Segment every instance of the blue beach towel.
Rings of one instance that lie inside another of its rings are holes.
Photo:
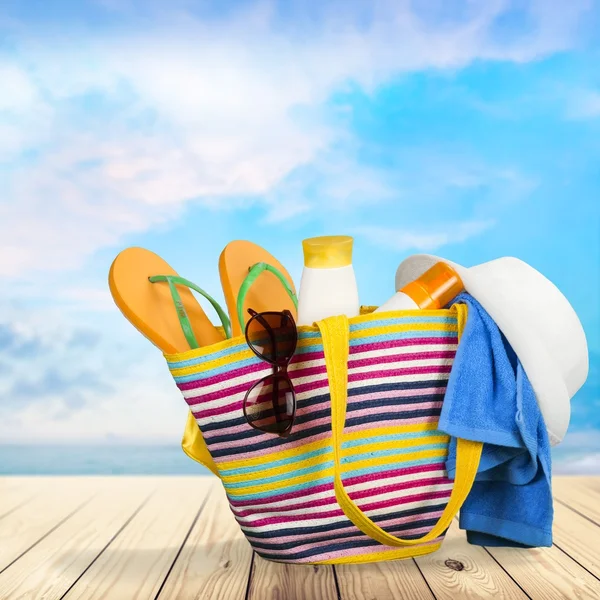
[[[469,294],[463,293],[453,301],[468,304],[468,316],[451,372],[439,421],[439,429],[452,436],[446,467],[451,479],[455,475],[456,436],[484,443],[480,464],[474,485],[460,512],[460,527],[466,530],[468,542],[479,545],[528,547],[551,546],[553,510],[551,490],[551,459],[549,437],[533,389],[515,353],[495,323],[479,303]]]

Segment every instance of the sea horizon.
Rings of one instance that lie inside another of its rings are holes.
[[[206,475],[212,472],[187,456],[178,444],[161,442],[157,443],[111,443],[103,441],[85,444],[74,442],[28,444],[20,443],[0,443],[0,476],[33,475]],[[553,450],[553,474],[587,475],[600,474],[600,453],[592,452],[582,452],[569,448]]]
[[[68,443],[21,444],[11,443],[0,443],[0,475],[203,475],[210,474],[209,470],[187,456],[178,444],[134,444],[128,443],[110,444],[105,442],[90,444]]]

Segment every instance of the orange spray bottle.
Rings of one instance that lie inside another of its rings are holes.
[[[416,309],[429,310],[443,308],[465,289],[463,283],[457,272],[450,266],[442,262],[438,262],[425,272],[417,279],[407,284],[374,312],[379,312],[399,310],[412,310]]]

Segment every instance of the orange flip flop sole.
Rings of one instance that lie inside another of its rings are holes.
[[[249,241],[236,240],[228,244],[220,255],[219,264],[219,270],[221,282],[232,326],[233,337],[244,334],[238,319],[237,306],[237,299],[239,290],[250,268],[256,263],[264,262],[277,268],[287,279],[291,287],[295,291],[293,280],[287,271],[279,261],[263,248]],[[296,319],[296,309],[284,287],[274,274],[265,271],[258,278],[249,290],[244,302],[244,313],[246,321],[250,318],[246,309],[251,308],[258,312],[289,310]]]

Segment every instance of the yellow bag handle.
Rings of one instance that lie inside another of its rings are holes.
[[[445,532],[469,493],[476,475],[483,444],[458,438],[457,443],[456,477],[449,501],[438,521],[428,533],[417,539],[405,539],[389,534],[372,521],[354,502],[345,490],[341,475],[340,459],[343,433],[345,424],[347,397],[349,342],[349,324],[346,316],[337,316],[328,318],[317,323],[322,336],[331,399],[332,439],[334,462],[334,486],[336,498],[345,515],[364,533],[382,544],[389,546],[403,546],[418,545],[434,540]],[[466,320],[466,305],[453,305],[452,310],[457,312],[459,327],[459,337]]]
[[[207,447],[193,414],[190,409],[187,419],[181,445],[184,452],[187,456],[203,465],[220,478],[216,465]]]

